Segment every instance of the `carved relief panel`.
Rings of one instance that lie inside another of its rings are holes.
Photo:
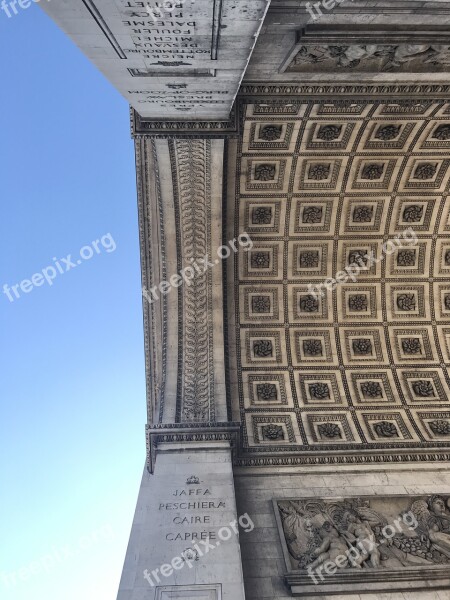
[[[450,495],[431,495],[427,496],[392,496],[318,499],[314,498],[277,500],[274,505],[288,572],[286,578],[295,596],[302,588],[305,593],[311,585],[319,594],[321,585],[325,594],[329,585],[343,584],[347,591],[372,591],[382,589],[380,582],[388,582],[391,590],[402,590],[402,580],[414,580],[416,589],[423,587],[442,586],[442,581],[448,578],[448,566],[450,562]]]
[[[432,26],[419,30],[406,26],[402,28],[376,25],[367,27],[353,26],[313,25],[298,33],[298,41],[295,47],[290,53],[282,69],[288,72],[346,72],[350,71],[380,73],[415,73],[448,72],[450,68],[450,47],[443,28]],[[393,136],[393,132],[385,134]]]

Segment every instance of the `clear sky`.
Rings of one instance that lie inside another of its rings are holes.
[[[0,288],[23,284],[9,295],[0,292],[1,378],[0,458],[1,466],[0,491],[0,599],[7,600],[115,600],[145,457],[145,379],[134,158],[127,103],[36,4],[10,19],[0,11],[1,82],[0,141],[1,150],[0,175]]]

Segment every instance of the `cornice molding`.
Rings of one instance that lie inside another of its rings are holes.
[[[154,425],[146,425],[147,468],[150,473],[154,473],[154,467],[159,444],[164,443],[176,443],[188,450],[191,443],[200,443],[225,441],[229,442],[234,460],[236,460],[236,453],[238,445],[240,427],[240,423],[232,422],[207,422],[195,423],[190,423],[156,424]]]
[[[156,120],[143,118],[132,108],[130,108],[130,114],[131,134],[134,139],[141,137],[148,137],[162,139],[181,139],[185,138],[192,139],[223,139],[229,137],[236,137],[238,134],[238,117],[237,112],[233,109],[228,120],[202,121],[204,120]]]
[[[396,100],[411,101],[411,99],[425,100],[436,99],[447,99],[450,93],[450,84],[424,83],[393,84],[389,82],[374,84],[359,84],[349,83],[320,85],[316,83],[309,83],[299,84],[295,81],[278,84],[255,82],[245,82],[241,87],[234,107],[230,114],[230,119],[225,121],[207,121],[187,120],[171,121],[144,119],[130,106],[130,122],[132,139],[148,138],[161,139],[218,139],[235,138],[240,135],[241,127],[241,116],[240,103],[260,102],[284,102],[287,97],[298,102],[315,99],[328,101],[349,100],[356,98],[360,100]]]
[[[276,98],[285,96],[300,97],[295,99],[300,100],[303,96],[308,102],[316,98],[332,100],[351,98],[356,96],[361,99],[375,100],[373,99],[400,98],[409,99],[414,98],[431,100],[436,99],[447,99],[450,92],[450,85],[433,83],[425,84],[393,84],[388,82],[384,83],[362,85],[349,83],[320,85],[316,83],[309,83],[299,84],[295,82],[278,84],[267,84],[256,82],[245,82],[241,87],[238,95],[239,99],[250,98],[254,101],[258,99],[269,99],[270,95]]]
[[[186,423],[156,424],[146,426],[147,458],[147,467],[150,473],[153,473],[157,453],[158,445],[162,443],[176,443],[188,450],[191,443],[202,442],[230,441],[231,445],[233,463],[234,467],[266,468],[272,468],[304,466],[308,467],[341,466],[382,466],[393,465],[442,462],[446,463],[450,461],[450,448],[446,447],[439,450],[398,450],[395,454],[382,449],[375,451],[336,452],[325,455],[320,455],[314,452],[280,456],[266,452],[266,456],[256,456],[251,449],[242,449],[242,424],[238,422],[209,422],[195,423]]]
[[[310,466],[347,465],[379,465],[426,462],[450,462],[450,448],[447,448],[441,452],[423,451],[398,452],[395,454],[386,454],[381,451],[364,454],[361,451],[352,453],[319,455],[316,453],[307,453],[290,456],[266,456],[262,457],[254,456],[250,456],[246,457],[239,454],[234,463],[236,467],[275,467]]]

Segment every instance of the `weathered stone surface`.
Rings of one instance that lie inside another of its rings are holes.
[[[173,598],[181,598],[205,600],[244,600],[243,582],[238,533],[246,535],[247,521],[242,521],[243,527],[238,524],[229,444],[222,442],[192,444],[184,448],[177,444],[160,444],[154,474],[144,472],[118,596],[118,600],[169,600]],[[174,596],[168,593],[177,591],[178,595]]]
[[[70,2],[43,2],[39,4],[62,28],[132,105],[142,117],[162,119],[183,119],[189,114],[189,119],[227,119],[242,76],[253,47],[258,29],[267,7],[267,0],[248,0],[237,2],[230,0],[183,0],[171,2],[148,1],[70,0]]]
[[[144,303],[149,421],[147,440],[149,474],[144,475],[118,600],[244,600],[243,581],[247,600],[287,600],[292,597],[352,600],[444,600],[448,586],[450,474],[444,470],[450,455],[450,285],[450,212],[448,208],[450,131],[448,30],[450,2],[433,3],[367,0],[323,6],[319,24],[311,22],[306,2],[274,0],[244,76],[266,1],[188,0],[161,14],[143,2],[77,0],[40,4],[56,19],[138,112],[132,114],[137,159],[143,281],[146,294],[182,270],[212,259],[217,248],[245,231],[252,238],[251,252],[240,249],[216,265]],[[347,559],[336,578],[319,588],[305,578],[305,570],[338,549],[352,548],[363,535],[381,544],[380,533],[390,519],[407,511],[416,515],[419,533],[398,530],[388,548],[368,553],[357,566]],[[242,513],[248,513],[255,527],[201,557],[195,543],[216,535]],[[179,555],[186,567],[151,586],[143,575]],[[381,257],[380,248],[411,226],[420,236],[413,242]],[[334,289],[317,295],[308,286],[336,278]],[[353,281],[341,280],[350,264],[359,272]],[[209,496],[206,507],[198,504],[197,493]],[[242,74],[245,80],[230,116]],[[240,548],[243,554],[244,577],[240,565]]]

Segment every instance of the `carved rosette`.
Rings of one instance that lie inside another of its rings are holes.
[[[406,294],[400,294],[397,298],[397,306],[400,310],[407,311],[411,311],[415,310],[416,306],[415,298],[414,294],[410,294],[404,293]]]
[[[410,205],[405,208],[403,212],[403,219],[405,222],[412,223],[418,222],[422,219],[423,211],[423,206],[417,205]]]
[[[377,180],[381,178],[384,172],[384,168],[383,164],[372,163],[364,166],[361,175],[362,179],[373,180]]]

